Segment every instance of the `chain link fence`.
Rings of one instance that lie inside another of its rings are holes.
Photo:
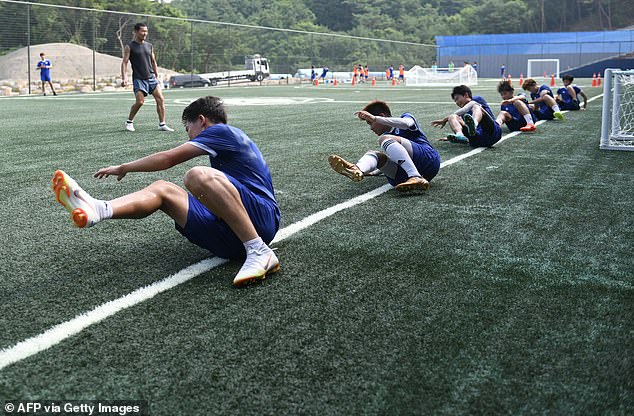
[[[134,25],[139,22],[147,23],[149,31],[148,41],[152,43],[159,68],[159,80],[167,81],[171,75],[244,70],[245,56],[257,54],[268,59],[272,79],[283,79],[277,82],[301,82],[294,76],[300,69],[327,66],[333,71],[352,71],[353,64],[368,65],[371,71],[383,71],[391,65],[405,64],[408,68],[414,65],[429,66],[435,58],[436,50],[434,45],[284,29],[119,12],[5,0],[0,0],[0,95],[20,95],[40,92],[40,74],[36,68],[40,52],[44,52],[52,64],[51,75],[54,85],[61,91],[110,91],[119,89],[123,48],[132,38]]]

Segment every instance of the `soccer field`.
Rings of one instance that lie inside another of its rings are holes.
[[[3,241],[0,251],[0,404],[7,400],[145,400],[152,415],[371,414],[493,414],[622,415],[634,413],[634,258],[633,254],[634,156],[631,152],[599,151],[601,91],[580,80],[592,101],[585,112],[566,112],[566,121],[541,123],[536,134],[509,135],[493,148],[473,152],[469,147],[435,140],[449,131],[430,128],[430,122],[456,110],[448,88],[294,86],[165,90],[168,122],[177,132],[158,132],[154,102],[148,99],[135,121],[136,133],[122,130],[133,98],[132,92],[0,99],[2,162],[0,169]],[[93,179],[96,170],[170,148],[188,139],[179,120],[182,110],[193,98],[215,94],[226,99],[230,123],[242,129],[257,143],[269,164],[282,214],[281,230],[274,244],[283,269],[260,284],[237,290],[231,283],[240,263],[209,260],[209,253],[189,243],[162,212],[141,220],[105,221],[89,229],[76,229],[57,203],[49,182],[55,169],[63,169],[94,197],[108,200],[139,189],[161,178],[182,185],[183,174],[192,166],[208,164],[203,157],[162,172],[128,174],[122,181]],[[395,116],[409,110],[416,116],[445,163],[428,192],[401,194],[387,188],[385,178],[371,177],[355,184],[331,170],[326,159],[333,152],[354,161],[368,149],[377,149],[377,137],[352,114],[374,98],[388,101]],[[473,89],[499,111],[496,84],[492,79]]]

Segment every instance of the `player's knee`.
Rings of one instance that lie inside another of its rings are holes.
[[[219,172],[213,169],[202,167],[195,167],[186,172],[184,179],[184,183],[187,189],[194,194],[202,193],[204,191],[208,191],[214,188],[215,186],[221,179],[226,177]]]
[[[448,120],[449,122],[457,120],[460,118],[458,115],[454,114],[450,114],[448,117]]]

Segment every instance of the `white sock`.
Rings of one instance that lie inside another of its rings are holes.
[[[163,126],[167,124],[165,122],[161,122],[160,121],[159,126]]]
[[[368,152],[362,156],[356,164],[359,169],[364,173],[374,171],[378,166],[378,159],[377,155],[373,152]]]
[[[112,218],[113,214],[113,210],[111,205],[108,201],[95,199],[82,189],[83,198],[92,204],[98,216],[99,221],[108,219]]]
[[[381,145],[388,158],[404,169],[409,177],[421,177],[410,156],[405,148],[400,143],[393,139],[386,139]]]
[[[534,124],[534,122],[530,114],[527,114],[523,116],[527,124]]]
[[[560,109],[558,105],[556,104],[552,106],[552,110],[555,112],[560,112]]]
[[[259,250],[264,247],[268,247],[259,236],[254,239],[243,242],[246,251],[249,252],[249,249],[254,250]]]

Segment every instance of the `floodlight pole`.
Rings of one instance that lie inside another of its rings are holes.
[[[27,9],[27,64],[28,86],[28,90],[29,96],[31,93],[31,74],[30,72],[31,66],[30,55],[31,57],[30,42],[31,44],[30,35],[30,16],[31,4],[28,4]]]

